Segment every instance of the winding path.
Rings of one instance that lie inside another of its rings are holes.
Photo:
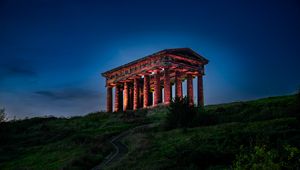
[[[155,124],[144,124],[146,125],[141,125],[128,130],[123,132],[120,134],[114,137],[110,140],[110,142],[114,147],[114,151],[112,152],[107,156],[105,158],[102,162],[102,163],[91,169],[92,170],[100,170],[106,167],[119,160],[128,152],[128,150],[127,146],[122,143],[121,140],[127,136],[139,130],[145,129],[150,127],[154,125]]]

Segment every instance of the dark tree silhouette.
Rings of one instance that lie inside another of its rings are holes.
[[[4,122],[6,118],[6,116],[5,109],[3,108],[1,109],[0,110],[0,122]]]
[[[176,97],[176,98],[172,100],[169,107],[169,111],[167,115],[165,126],[166,129],[180,128],[184,128],[192,126],[192,123],[196,116],[196,112],[194,106],[191,106],[187,97],[181,98]]]

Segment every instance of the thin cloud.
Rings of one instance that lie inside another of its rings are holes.
[[[45,90],[35,91],[34,94],[39,96],[44,97],[51,100],[74,100],[79,99],[94,98],[99,97],[99,95],[97,91],[87,89],[79,88],[64,88],[66,89],[49,90]]]
[[[16,57],[10,57],[3,59],[0,63],[0,79],[3,80],[7,78],[11,78],[26,77],[35,77],[37,76],[37,72],[33,67],[33,66],[28,63],[30,62],[22,58]]]
[[[37,74],[34,69],[29,68],[14,66],[16,67],[12,67],[6,68],[6,72],[7,72],[9,76],[13,76],[11,75],[16,76],[36,76]]]

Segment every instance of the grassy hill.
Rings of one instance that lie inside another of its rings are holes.
[[[238,156],[244,153],[251,153],[251,149],[257,146],[265,148],[267,154],[269,150],[278,153],[274,158],[274,162],[283,162],[297,165],[294,159],[284,160],[283,155],[291,153],[284,150],[285,146],[295,148],[294,155],[298,156],[298,148],[300,148],[299,100],[296,95],[288,96],[274,97],[245,102],[206,106],[205,111],[198,114],[197,120],[192,128],[165,130],[164,125],[168,109],[163,107],[149,110],[142,110],[135,112],[109,114],[105,113],[93,113],[83,117],[63,118],[34,118],[26,120],[8,122],[0,124],[0,169],[89,169],[98,164],[113,150],[112,146],[108,143],[109,139],[123,131],[142,124],[157,122],[157,126],[147,130],[134,133],[126,137],[123,142],[128,146],[129,150],[127,155],[107,169],[230,169],[236,161]]]
[[[103,160],[103,158],[111,152],[112,148],[108,143],[108,141],[111,137],[120,133],[125,130],[143,123],[147,120],[141,116],[129,116],[125,117],[120,114],[93,113],[83,117],[74,117],[69,119],[63,118],[34,118],[26,120],[13,121],[0,124],[0,134],[1,138],[0,143],[0,169],[46,169],[73,169],[87,169],[91,168]]]

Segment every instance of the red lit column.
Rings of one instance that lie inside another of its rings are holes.
[[[183,95],[182,90],[182,83],[181,76],[180,72],[176,71],[175,76],[175,96],[181,98],[182,98],[182,93]]]
[[[106,104],[107,108],[107,112],[112,112],[112,87],[110,86],[105,87],[107,88],[107,96],[106,101],[107,99],[107,106]]]
[[[171,101],[171,90],[170,79],[169,70],[170,69],[166,68],[164,70],[164,102],[165,104],[169,104]]]
[[[129,94],[128,101],[128,108],[127,106],[128,110],[132,110],[133,108],[133,104],[134,92],[132,91],[134,91],[133,87],[129,86],[128,87]]]
[[[143,98],[144,96],[144,101],[143,106],[144,108],[148,106],[149,104],[149,98],[150,84],[150,79],[149,75],[144,75],[144,94]]]
[[[120,88],[117,84],[115,87],[115,91],[114,106],[114,111],[116,112],[121,111],[120,108],[120,102],[119,104],[120,100]]]
[[[129,102],[128,98],[129,96],[128,82],[125,82],[124,85],[124,102],[123,100],[124,104],[124,110],[123,108],[124,111],[128,110]]]
[[[138,82],[139,84],[139,78],[134,78],[134,90],[133,94],[134,92],[133,103],[133,110],[137,110],[139,103],[139,87]]]
[[[187,95],[189,102],[190,105],[193,105],[194,104],[193,99],[193,76],[191,74],[187,74]]]
[[[198,99],[197,103],[198,101],[198,106],[204,106],[204,102],[203,87],[203,78],[202,74],[199,74],[197,80],[198,78],[197,87],[198,85],[197,93],[198,91],[197,101]]]
[[[159,71],[157,71],[154,76],[154,106],[155,106],[159,103],[161,102],[161,96],[160,81],[160,75]]]

